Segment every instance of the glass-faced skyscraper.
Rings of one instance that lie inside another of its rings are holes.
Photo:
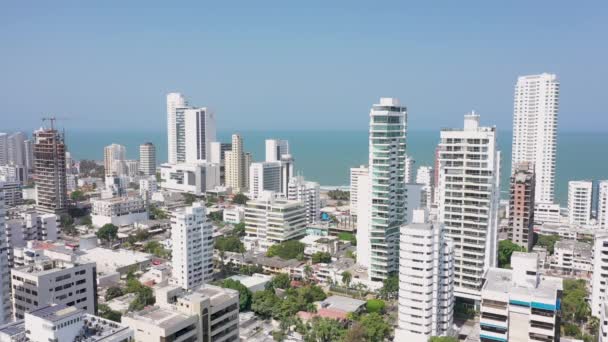
[[[360,189],[360,195],[365,202],[369,203],[369,213],[362,218],[363,222],[359,222],[357,235],[358,241],[362,248],[357,249],[357,263],[367,267],[370,279],[374,281],[380,281],[386,279],[389,273],[397,272],[399,261],[398,255],[400,226],[406,223],[406,214],[405,165],[407,113],[406,108],[400,105],[398,99],[390,98],[381,98],[379,104],[374,104],[370,112],[369,151],[369,186],[365,189]]]

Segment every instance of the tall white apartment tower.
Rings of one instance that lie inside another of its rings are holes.
[[[608,229],[608,180],[603,180],[599,182],[598,191],[598,198],[597,219],[599,228],[604,230]]]
[[[171,219],[172,259],[172,283],[180,286],[185,289],[191,289],[203,284],[212,279],[213,271],[213,248],[214,244],[213,235],[213,227],[207,219],[204,203],[196,202],[189,207],[181,208],[174,212]]]
[[[249,169],[249,197],[252,199],[256,199],[260,197],[264,191],[271,191],[277,193],[279,193],[281,189],[281,174],[282,166],[280,162],[259,162],[257,163],[252,163]]]
[[[6,133],[0,133],[0,166],[8,164],[9,159],[8,152],[8,134]]]
[[[8,137],[8,162],[20,166],[25,165],[25,158],[24,143],[27,138],[25,134],[21,132],[17,132],[12,134]]]
[[[302,201],[306,208],[306,220],[308,224],[316,223],[320,217],[320,187],[319,183],[305,181],[303,176],[296,176],[289,179],[287,200]]]
[[[455,259],[455,273],[454,280],[456,296],[476,301],[480,299],[484,273],[488,268],[496,266],[496,260],[498,237],[497,233],[499,198],[500,154],[497,149],[496,127],[479,127],[479,115],[472,113],[465,115],[464,129],[450,129],[442,130],[439,148],[439,201],[439,219],[445,226],[446,236],[454,241]]]
[[[265,142],[265,162],[272,162],[281,161],[281,156],[286,154],[290,154],[289,144],[287,140],[271,139],[267,139]]]
[[[139,171],[145,176],[156,176],[156,150],[154,145],[150,141],[140,145],[140,156]]]
[[[414,180],[415,160],[410,156],[406,156],[405,167],[405,182],[408,183],[412,183]]]
[[[361,166],[350,169],[350,206],[351,214],[357,215],[357,211],[359,188],[359,183],[358,178],[362,175],[369,175],[369,168],[365,165],[361,165]]]
[[[535,202],[550,203],[554,202],[557,129],[557,123],[559,96],[559,82],[556,75],[544,73],[539,75],[520,76],[515,87],[513,129],[512,166],[511,174],[515,173],[515,167],[523,162],[531,162],[534,166],[536,190],[535,195]]]
[[[420,342],[427,342],[431,336],[441,336],[450,334],[453,321],[454,295],[453,280],[454,275],[453,252],[452,240],[446,238],[441,225],[436,222],[431,222],[427,219],[425,210],[415,209],[412,223],[401,227],[398,323],[398,327],[395,332],[397,341]]]
[[[590,181],[570,181],[568,184],[568,211],[569,223],[573,224],[588,225],[591,219],[592,196],[593,190],[593,183]]]
[[[177,163],[177,141],[178,137],[177,126],[177,108],[182,108],[187,107],[188,103],[184,96],[180,93],[168,93],[167,96],[167,121],[168,143],[168,162],[172,164]]]
[[[602,303],[608,300],[607,290],[608,290],[608,232],[598,232],[595,236],[593,252],[594,253],[593,260],[593,274],[592,285],[591,308],[591,312],[593,316],[600,318],[601,314],[600,311]]]
[[[178,151],[178,162],[195,163],[210,159],[211,147],[211,142],[216,141],[216,122],[214,112],[206,108],[193,108],[184,110],[184,122],[183,131],[184,139],[183,145],[184,156],[182,161]],[[178,148],[179,151],[183,148]],[[180,112],[178,109],[178,116]],[[178,140],[178,147],[180,143]]]
[[[397,98],[381,98],[379,104],[374,104],[370,111],[369,152],[369,169],[370,185],[368,189],[370,196],[369,206],[370,216],[368,227],[363,227],[361,234],[368,235],[365,239],[367,246],[361,247],[368,249],[370,258],[364,261],[364,255],[357,255],[357,262],[368,267],[369,276],[372,281],[381,281],[387,278],[390,273],[398,272],[399,236],[399,229],[406,219],[406,205],[405,172],[407,111],[405,106],[401,106]]]
[[[111,176],[114,174],[121,175],[120,168],[120,163],[126,160],[126,147],[118,144],[112,144],[105,147],[104,150],[104,167],[106,176]]]
[[[422,191],[424,196],[422,199],[422,204],[428,209],[430,209],[433,203],[434,187],[434,176],[433,178],[434,171],[431,166],[420,166],[417,170],[415,183],[423,185]]]
[[[294,160],[291,154],[283,154],[280,159],[281,163],[281,181],[280,190],[282,195],[286,197],[288,194],[288,190],[290,179],[294,177]]]
[[[7,242],[7,227],[5,221],[5,209],[4,192],[1,186],[0,189],[0,324],[4,324],[9,322],[11,317],[11,299],[10,276]]]

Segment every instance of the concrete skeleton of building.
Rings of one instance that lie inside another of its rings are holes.
[[[358,211],[357,250],[357,262],[366,268],[372,281],[381,281],[398,270],[398,263],[399,227],[406,222],[406,214],[407,196],[405,186],[405,173],[407,112],[405,107],[400,105],[398,100],[393,98],[381,98],[379,104],[374,104],[370,111],[369,150],[369,181],[365,181],[362,176],[358,176],[358,203],[363,203],[367,206]]]
[[[143,198],[139,197],[115,197],[108,199],[95,199],[91,201],[92,210],[91,211],[91,217],[93,226],[97,227],[101,227],[106,224],[112,224],[116,226],[124,226],[131,225],[136,222],[148,220],[148,212]]]
[[[512,269],[491,268],[488,272],[481,294],[480,341],[485,342],[505,341],[521,342],[533,340],[544,341],[560,341],[560,305],[563,289],[562,278],[542,276],[539,269],[539,259],[536,253],[513,252],[511,259]]]
[[[50,129],[42,128],[34,132],[34,144],[33,148],[34,162],[34,175],[37,201],[36,202],[37,209],[43,212],[58,213],[66,212],[68,203],[66,183],[66,166],[65,162],[66,148],[63,135],[52,126]]]
[[[453,285],[454,267],[453,260],[454,254],[452,241],[445,237],[441,224],[432,221],[427,218],[426,210],[416,209],[414,213],[412,222],[401,227],[400,252],[398,326],[395,332],[395,341],[427,342],[431,336],[443,336],[452,334],[454,300]]]
[[[288,186],[287,200],[302,201],[306,209],[306,220],[307,224],[312,224],[320,220],[320,187],[319,183],[307,181],[306,182],[302,176],[291,177]]]
[[[598,200],[597,215],[597,219],[598,227],[604,230],[608,230],[608,180],[601,180],[598,185]]]
[[[11,269],[11,276],[13,288],[12,294],[13,306],[13,313],[16,319],[24,319],[24,313],[51,304],[64,304],[82,309],[91,314],[97,313],[97,286],[96,267],[95,263],[79,263],[62,260],[55,260],[43,257],[33,264]]]
[[[439,179],[439,219],[445,226],[446,236],[454,241],[455,259],[455,274],[454,279],[456,296],[478,302],[485,272],[491,267],[495,267],[497,262],[499,189],[500,169],[500,153],[497,149],[496,127],[479,127],[479,115],[471,113],[465,115],[464,129],[446,129],[441,131],[441,141],[439,147],[440,174]]]
[[[191,207],[180,208],[172,213],[171,222],[172,254],[172,264],[173,270],[172,283],[180,286],[185,289],[191,289],[201,285],[211,280],[213,273],[213,250],[214,246],[213,233],[213,227],[206,217],[206,209],[203,202],[194,202]]]
[[[246,192],[249,187],[249,171],[252,160],[251,153],[245,153],[243,149],[243,142],[241,136],[237,134],[232,134],[232,149],[225,152],[225,185],[232,188],[233,193],[239,193]]]
[[[245,210],[245,225],[246,230],[245,243],[248,249],[255,248],[266,250],[272,245],[290,240],[302,238],[306,232],[306,208],[303,202],[277,198],[276,194],[271,192],[264,192],[260,198],[248,201]]]
[[[570,181],[568,184],[568,220],[571,225],[577,224],[582,225],[587,225],[591,222],[592,206],[593,183],[590,181]]]
[[[365,165],[360,165],[362,166],[351,168],[350,171],[350,206],[351,214],[357,215],[357,209],[358,205],[357,201],[359,192],[358,177],[362,175],[367,177],[369,174],[369,168]]]
[[[161,187],[166,190],[189,193],[198,196],[204,195],[208,191],[220,185],[220,165],[207,162],[199,162],[197,163],[187,163],[171,164],[165,163],[160,166],[160,175],[162,180]]]
[[[104,168],[106,176],[119,175],[124,175],[124,165],[122,165],[126,159],[126,148],[122,145],[116,144],[112,144],[105,147],[104,150]]]
[[[128,313],[122,316],[122,324],[131,328],[134,332],[135,342],[191,341],[235,342],[239,340],[239,296],[237,291],[210,285],[203,285],[187,291],[177,286],[164,286],[156,289],[156,306],[148,307],[141,311]]]
[[[557,132],[557,120],[559,97],[559,82],[556,75],[544,73],[537,75],[520,76],[515,87],[513,124],[512,174],[515,170],[516,165],[523,162],[532,162],[535,174],[536,191],[535,196],[535,202],[554,203]]]
[[[533,238],[535,185],[535,178],[534,173],[531,169],[530,163],[522,163],[515,171],[511,177],[510,184],[510,191],[508,227],[509,227],[508,235],[510,240],[527,251],[531,251],[533,244]]]
[[[0,325],[10,321],[11,313],[11,300],[10,296],[11,290],[9,260],[9,249],[7,245],[7,231],[5,228],[5,212],[4,193],[0,190]]]

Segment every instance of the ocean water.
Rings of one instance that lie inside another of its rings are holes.
[[[288,139],[294,159],[296,172],[323,185],[349,185],[349,167],[368,163],[368,135],[367,131],[242,131],[238,132],[243,137],[245,150],[251,152],[255,161],[264,160],[264,140],[270,138]],[[560,132],[558,136],[556,182],[556,199],[563,205],[567,205],[567,181],[572,180],[590,179],[594,180],[608,179],[608,133]],[[103,160],[103,147],[112,143],[126,145],[128,158],[137,159],[140,144],[149,140],[157,146],[157,158],[159,163],[167,160],[167,141],[165,131],[72,131],[66,132],[66,140],[69,150],[75,159],[84,159]],[[439,141],[439,131],[409,131],[407,139],[407,153],[415,158],[415,166],[426,165],[433,165],[435,149]],[[511,140],[512,136],[510,131],[498,131],[499,147],[502,153],[501,189],[507,192],[511,165]],[[219,141],[229,142],[232,132],[218,132]]]

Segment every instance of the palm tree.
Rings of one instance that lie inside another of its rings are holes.
[[[346,271],[345,270],[342,274],[342,281],[344,285],[348,288],[349,288],[350,283],[352,279],[352,275],[350,272]]]

